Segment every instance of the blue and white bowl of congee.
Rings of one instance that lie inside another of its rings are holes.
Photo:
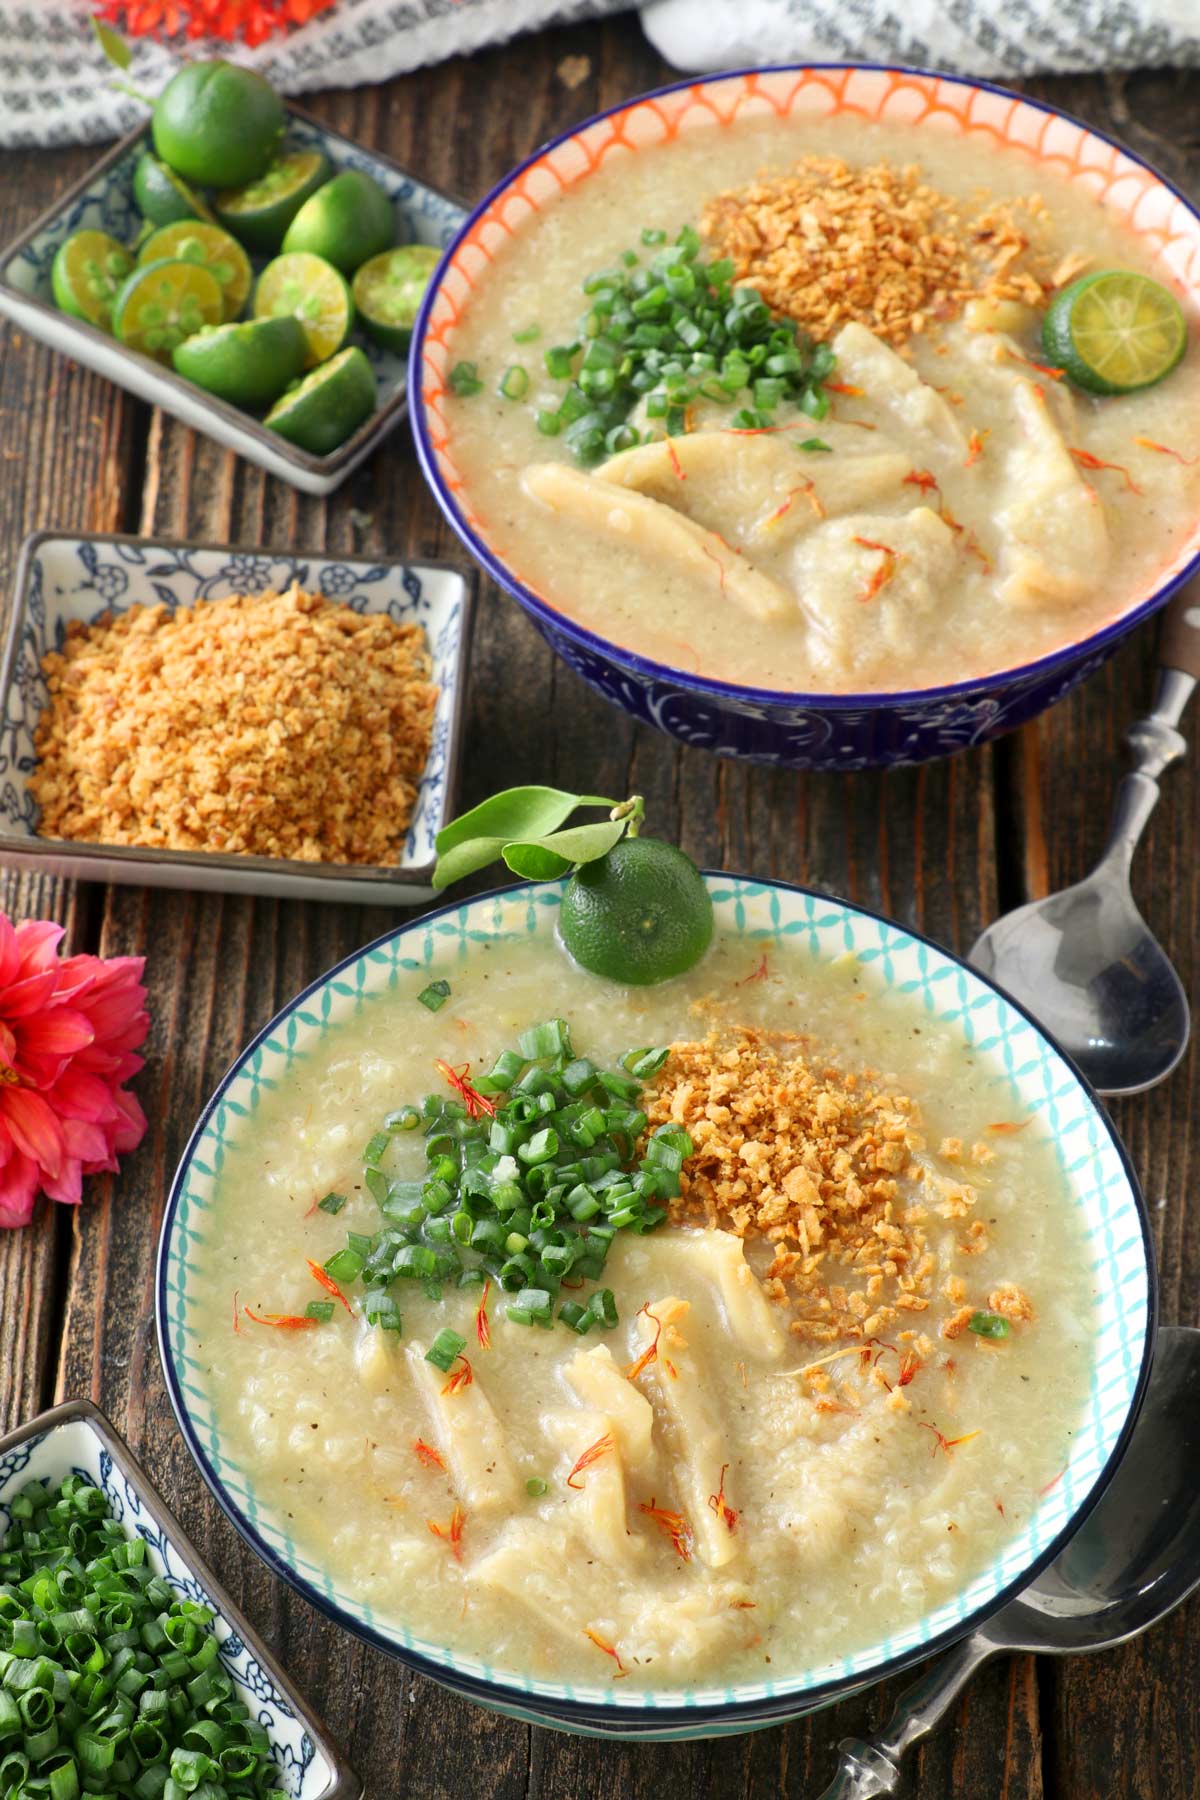
[[[1134,154],[1041,102],[954,77],[886,67],[815,66],[726,73],[644,95],[570,129],[505,177],[458,229],[416,323],[409,370],[414,434],[424,471],[451,526],[570,666],[615,704],[687,744],[764,763],[838,770],[918,762],[980,743],[1034,716],[1098,666],[1200,563],[1200,214]]]
[[[1146,1213],[1123,1148],[1090,1090],[1026,1014],[958,960],[907,929],[837,899],[779,883],[708,874],[715,935],[697,967],[655,987],[628,988],[581,971],[556,937],[559,884],[519,887],[444,908],[381,938],[306,988],[245,1048],[206,1105],[172,1185],[157,1276],[160,1342],[171,1395],[185,1438],[222,1507],[270,1566],[337,1623],[487,1707],[567,1730],[652,1738],[732,1733],[794,1717],[906,1666],[973,1629],[1046,1564],[1099,1495],[1133,1425],[1146,1377],[1156,1303]]]

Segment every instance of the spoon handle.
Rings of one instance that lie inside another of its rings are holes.
[[[1159,675],[1152,712],[1136,721],[1126,733],[1126,741],[1133,754],[1134,768],[1119,784],[1112,826],[1103,861],[1121,864],[1126,870],[1160,795],[1156,779],[1186,752],[1186,742],[1177,727],[1200,677],[1200,579],[1193,578],[1176,593],[1166,611],[1159,644]]]
[[[959,1693],[981,1665],[1001,1648],[977,1634],[959,1642],[939,1662],[929,1665],[922,1677],[900,1696],[886,1727],[870,1742],[849,1737],[840,1742],[841,1764],[833,1783],[819,1796],[819,1800],[873,1800],[876,1796],[896,1794],[901,1778],[900,1761],[911,1745],[929,1733],[939,1723]]]

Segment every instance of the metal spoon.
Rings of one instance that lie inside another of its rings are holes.
[[[1120,1464],[1103,1496],[1052,1564],[1022,1594],[955,1647],[900,1697],[886,1728],[872,1741],[842,1739],[840,1773],[818,1800],[865,1800],[898,1792],[902,1755],[936,1726],[980,1665],[1001,1652],[1066,1654],[1111,1648],[1158,1623],[1200,1584],[1200,1329],[1164,1326],[1158,1334],[1151,1379],[1140,1416]]]
[[[1112,1095],[1138,1093],[1165,1079],[1183,1056],[1190,1032],[1188,1001],[1172,965],[1142,919],[1130,892],[1131,858],[1160,794],[1156,778],[1187,749],[1176,727],[1200,676],[1200,579],[1193,579],[1176,594],[1165,615],[1159,651],[1160,672],[1154,709],[1126,733],[1136,766],[1120,783],[1110,838],[1098,867],[1085,880],[1061,892],[1007,913],[984,932],[970,953],[969,962],[1024,1004],[1072,1057],[1099,1092]]]

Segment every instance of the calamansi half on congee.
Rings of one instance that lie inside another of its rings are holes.
[[[266,170],[278,150],[285,128],[285,110],[281,99],[260,75],[219,58],[185,64],[170,80],[154,106],[152,126],[153,141],[158,156],[187,181],[203,186],[231,188],[253,181]]]
[[[1047,354],[1075,386],[1098,395],[1117,395],[1141,390],[1164,379],[1182,359],[1187,345],[1187,326],[1181,307],[1169,290],[1144,275],[1124,270],[1106,270],[1083,276],[1055,296],[1043,321],[1042,342]]]

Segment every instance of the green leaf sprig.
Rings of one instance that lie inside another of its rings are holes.
[[[110,63],[122,71],[129,70],[132,58],[128,44],[116,30],[104,23],[97,17],[93,16],[90,20],[91,28],[99,45]]]
[[[432,883],[439,890],[500,859],[514,873],[527,880],[553,880],[582,865],[604,857],[624,835],[637,836],[644,817],[643,797],[635,795],[623,801],[591,795],[580,795],[545,786],[523,786],[499,792],[450,823],[436,836],[437,862]],[[566,820],[580,807],[608,808],[607,819],[566,827]]]
[[[128,71],[132,62],[132,52],[127,42],[116,30],[104,23],[95,15],[90,20],[91,29],[99,46],[108,62],[116,69],[122,72]],[[108,86],[147,106],[153,107],[155,101],[152,97],[130,83],[113,76],[108,80]]]

